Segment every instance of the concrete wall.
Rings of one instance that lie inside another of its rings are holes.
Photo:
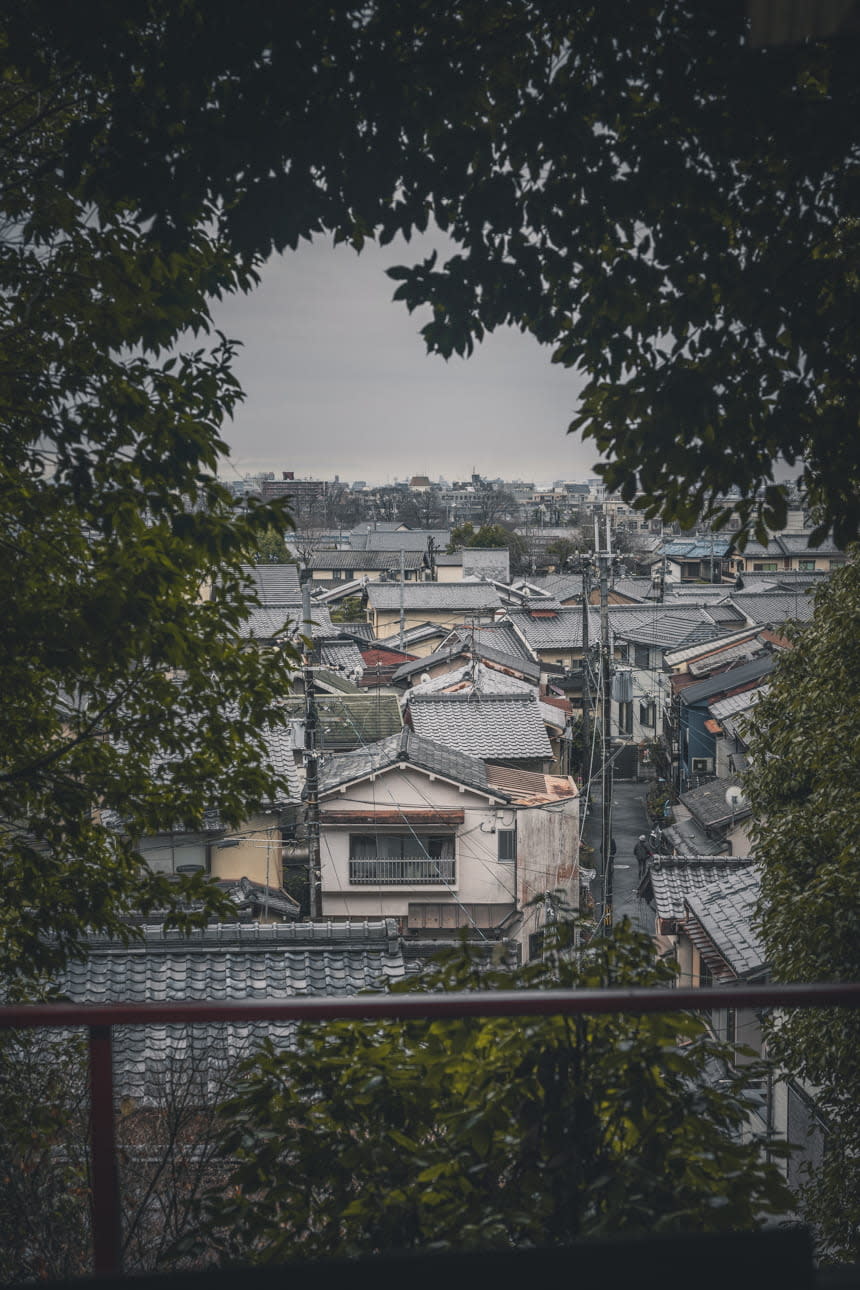
[[[234,833],[226,836],[225,841],[236,842],[235,846],[212,845],[210,852],[212,876],[219,879],[237,879],[245,876],[253,881],[279,887],[282,881],[281,846],[281,836],[278,813],[254,815]]]
[[[528,957],[529,936],[544,925],[544,911],[539,907],[527,908],[530,900],[549,891],[561,889],[568,904],[575,908],[579,906],[579,800],[574,798],[563,802],[517,812],[517,872],[518,902],[523,918],[518,938],[523,946],[523,959]]]

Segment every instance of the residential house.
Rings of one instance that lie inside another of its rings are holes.
[[[728,572],[733,575],[741,574],[745,578],[748,573],[767,573],[774,574],[786,571],[795,571],[804,573],[827,572],[845,563],[847,555],[828,538],[819,547],[809,547],[809,533],[784,533],[778,536],[772,536],[765,544],[752,540],[748,541],[743,550],[732,550],[728,560]]]
[[[664,736],[679,787],[689,786],[702,776],[713,776],[716,766],[716,739],[720,730],[710,714],[709,705],[719,700],[757,688],[776,665],[772,650],[777,646],[757,631],[742,631],[702,645],[689,646],[665,654],[665,665],[670,669],[671,703],[664,713]]]
[[[652,560],[651,567],[652,577],[664,578],[667,582],[696,581],[721,582],[729,567],[729,558],[732,547],[732,540],[711,534],[704,537],[679,538],[664,542],[660,558]]]
[[[376,582],[367,586],[368,616],[378,639],[399,632],[402,613],[405,628],[430,623],[450,629],[467,620],[473,620],[477,623],[491,621],[501,608],[501,601],[495,589],[483,582],[399,584],[384,584]]]
[[[667,915],[666,933],[674,944],[679,970],[679,986],[703,986],[703,1004],[709,986],[764,982],[770,974],[755,919],[760,890],[760,867],[753,862],[721,859],[688,858],[690,873],[682,880],[683,861],[674,870],[670,860],[655,861],[652,879],[656,900],[658,891]],[[763,1081],[749,1114],[748,1135],[764,1142],[773,1137],[795,1143],[795,1150],[781,1166],[791,1187],[803,1182],[805,1169],[819,1163],[826,1148],[827,1126],[816,1108],[813,1091],[794,1078],[777,1078],[772,1075]],[[760,1014],[752,1008],[708,1008],[705,1014],[715,1035],[736,1048],[735,1064],[741,1065],[751,1060],[742,1049],[750,1049],[755,1057],[768,1055]],[[673,873],[679,889],[668,899],[668,887]],[[691,875],[698,869],[701,883]],[[683,901],[683,913],[679,916],[680,897]]]
[[[460,928],[469,928],[480,938],[491,932],[515,937],[528,953],[531,938],[540,932],[543,916],[540,907],[529,907],[531,898],[560,888],[572,905],[578,902],[578,798],[573,780],[496,766],[406,729],[399,734],[358,751],[326,759],[320,767],[320,826],[323,911],[330,917],[395,917],[415,934],[453,935]]]
[[[763,683],[755,688],[709,704],[710,721],[714,723],[711,729],[715,736],[715,774],[724,778],[743,771],[747,764],[747,723],[757,702],[768,693],[769,684]]]
[[[371,581],[383,577],[399,577],[402,569],[405,581],[418,581],[423,579],[427,572],[424,552],[417,550],[401,551],[333,550],[315,552],[309,557],[308,566],[315,582],[351,582],[365,579]]]
[[[237,829],[227,829],[214,812],[208,812],[199,831],[191,832],[184,830],[153,835],[138,840],[138,849],[151,869],[157,872],[176,875],[202,871],[221,881],[238,882],[245,878],[266,888],[281,889],[283,877],[283,854],[285,841],[294,837],[301,800],[301,786],[295,763],[293,734],[288,727],[276,727],[263,734],[270,767],[286,782],[285,792],[275,802],[263,803]]]
[[[608,614],[616,659],[611,728],[612,737],[638,745],[652,744],[661,731],[664,710],[670,694],[669,679],[663,660],[667,653],[687,645],[712,640],[722,634],[722,629],[704,607],[692,604],[654,603],[650,605],[614,605],[609,607]]]

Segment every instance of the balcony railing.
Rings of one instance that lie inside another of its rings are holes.
[[[349,859],[349,882],[353,885],[397,885],[430,884],[453,885],[455,881],[455,859],[431,859],[416,856],[397,859]]]
[[[343,998],[299,997],[288,1001],[246,1000],[239,1002],[81,1005],[65,1004],[0,1006],[0,1029],[23,1029],[87,1027],[89,1038],[89,1064],[91,1159],[94,1270],[97,1276],[121,1276],[120,1209],[115,1138],[112,1033],[115,1026],[165,1025],[205,1022],[366,1019],[432,1019],[472,1016],[560,1015],[624,1013],[638,1014],[700,1010],[704,991],[696,988],[514,991],[396,995],[365,995]],[[823,985],[774,985],[709,988],[706,992],[710,1007],[752,1008],[834,1006],[860,1007],[860,983]]]

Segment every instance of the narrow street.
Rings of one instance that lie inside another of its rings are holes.
[[[627,915],[635,927],[652,934],[654,927],[653,909],[637,895],[638,871],[634,848],[640,835],[650,830],[645,803],[650,781],[637,782],[616,780],[612,789],[611,834],[616,844],[613,873],[613,923]],[[583,835],[583,845],[591,850],[583,852],[582,866],[600,869],[601,805],[599,783],[592,797]],[[599,872],[591,884],[591,891],[599,910],[603,904],[603,883]]]

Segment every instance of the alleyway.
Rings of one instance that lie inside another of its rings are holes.
[[[617,845],[614,866],[613,921],[617,922],[626,915],[641,930],[652,933],[654,929],[653,909],[636,894],[638,877],[637,862],[633,853],[638,837],[650,830],[645,803],[650,781],[639,782],[616,780],[612,792],[611,833]],[[592,850],[583,852],[582,866],[600,869],[601,809],[600,789],[598,783],[587,816],[583,838],[584,846]],[[599,873],[591,883],[591,892],[599,909],[603,907],[603,882]]]

